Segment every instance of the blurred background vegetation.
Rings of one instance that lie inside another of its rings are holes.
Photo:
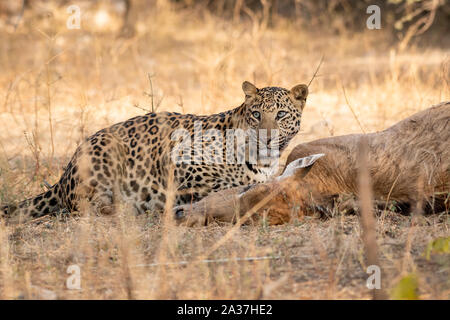
[[[304,0],[167,0],[173,4],[175,10],[189,9],[197,12],[211,14],[222,19],[237,23],[247,20],[260,19],[267,28],[287,20],[299,27],[307,28],[310,32],[336,34],[347,34],[360,31],[367,18],[366,10],[369,5],[377,4],[380,8],[382,25],[390,34],[392,41],[410,41],[413,37],[418,41],[424,38],[435,43],[449,45],[450,2],[446,0],[388,0],[384,1],[362,0],[336,0],[326,1]],[[167,1],[125,0],[95,0],[91,1],[81,0],[76,1],[62,0],[49,1],[33,0],[19,0],[13,1],[1,0],[0,5],[0,16],[3,21],[3,27],[11,27],[16,28],[26,11],[30,11],[35,19],[51,19],[54,13],[52,9],[60,7],[66,7],[71,4],[79,4],[92,7],[109,5],[111,12],[122,16],[122,31],[130,32],[139,21],[145,21],[149,12]]]
[[[174,10],[189,10],[200,14],[194,17],[201,20],[202,15],[209,14],[234,23],[259,19],[264,27],[269,28],[281,23],[291,23],[298,27],[305,28],[310,32],[320,34],[346,35],[361,31],[365,24],[367,17],[366,10],[368,6],[374,4],[380,6],[382,27],[389,35],[390,43],[399,41],[403,48],[408,45],[410,41],[431,43],[448,46],[450,42],[449,32],[450,10],[450,2],[446,0],[388,0],[384,1],[364,0],[333,0],[327,1],[305,0],[156,0],[111,0],[107,1],[101,0],[88,1],[84,0],[73,1],[65,0],[46,1],[36,0],[19,0],[13,1],[1,0],[0,5],[0,16],[4,27],[16,29],[27,10],[36,20],[51,19],[58,7],[66,7],[71,4],[93,7],[100,6],[109,6],[109,12],[122,17],[121,35],[129,36],[133,34],[137,23],[147,20],[149,12],[170,2]]]

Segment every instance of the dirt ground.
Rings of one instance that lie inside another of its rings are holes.
[[[240,228],[231,239],[205,259],[199,262],[199,257],[231,230],[231,226],[214,224],[204,228],[188,228],[167,226],[157,217],[130,217],[125,215],[111,218],[93,216],[80,218],[47,218],[40,222],[8,230],[9,246],[9,272],[15,275],[4,288],[11,298],[30,297],[38,298],[85,299],[161,298],[166,299],[370,299],[373,292],[366,287],[368,275],[358,216],[339,215],[326,219],[312,217],[282,226],[247,225]],[[386,211],[378,216],[377,230],[382,288],[391,293],[402,277],[409,274],[417,276],[417,296],[422,299],[448,299],[450,295],[450,258],[448,254],[432,254],[428,260],[425,253],[430,240],[449,235],[449,215],[445,213],[420,218],[412,225],[412,217]],[[69,265],[79,265],[81,270],[81,290],[67,290],[66,282],[70,275],[66,272]]]

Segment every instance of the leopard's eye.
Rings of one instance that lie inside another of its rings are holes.
[[[253,111],[252,113],[253,117],[259,120],[261,116],[260,112],[258,111]]]
[[[280,119],[284,117],[287,113],[288,112],[283,111],[279,111],[277,114],[277,119]]]

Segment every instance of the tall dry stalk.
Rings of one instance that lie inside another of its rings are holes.
[[[0,289],[1,287],[0,296],[3,299],[9,299],[13,298],[13,284],[12,280],[13,278],[13,274],[11,268],[10,252],[8,236],[7,228],[5,227],[4,222],[0,222],[0,278],[1,280]]]
[[[360,208],[361,210],[360,223],[362,230],[362,235],[366,256],[367,264],[378,266],[382,271],[378,256],[378,249],[376,231],[376,227],[377,223],[373,213],[372,190],[370,174],[370,164],[368,139],[365,137],[360,140],[358,151],[359,185]],[[387,297],[382,289],[372,289],[372,297],[376,300],[384,299]],[[381,271],[381,275],[383,278],[383,274]]]

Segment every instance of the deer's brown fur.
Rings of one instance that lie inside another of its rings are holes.
[[[444,102],[405,119],[383,131],[369,134],[355,134],[321,139],[296,146],[288,157],[287,164],[301,158],[316,154],[326,154],[307,168],[297,169],[293,175],[280,177],[266,183],[230,189],[214,193],[196,203],[175,208],[176,219],[189,225],[204,224],[211,218],[232,222],[235,217],[256,213],[256,216],[266,215],[269,224],[280,224],[313,211],[328,211],[336,205],[336,199],[341,199],[348,195],[358,197],[358,152],[362,142],[368,143],[369,155],[369,167],[374,200],[385,203],[389,200],[402,204],[404,208],[436,208],[436,204],[448,206],[450,186],[450,102]]]

